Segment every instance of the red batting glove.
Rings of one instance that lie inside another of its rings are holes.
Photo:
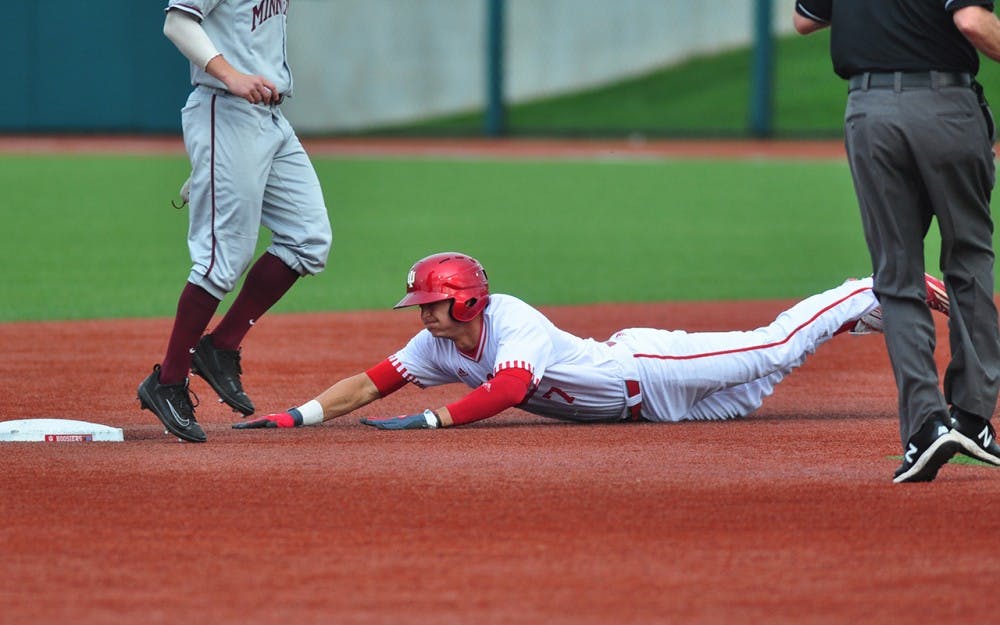
[[[279,428],[288,428],[301,426],[303,422],[301,413],[297,409],[293,408],[286,412],[270,414],[259,418],[234,424],[232,427],[236,429]]]

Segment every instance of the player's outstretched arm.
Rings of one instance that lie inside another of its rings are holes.
[[[370,403],[382,396],[372,380],[366,373],[359,373],[338,382],[312,400],[296,408],[283,412],[270,414],[259,418],[234,424],[233,429],[284,428],[306,425],[314,425],[341,416]]]
[[[380,429],[401,430],[406,429],[432,429],[464,424],[486,419],[521,403],[527,395],[532,377],[528,370],[512,368],[500,371],[493,379],[479,386],[459,400],[436,410],[426,410],[421,413],[385,418],[362,418],[361,423]]]

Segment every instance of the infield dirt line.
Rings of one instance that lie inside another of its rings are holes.
[[[415,156],[465,158],[590,158],[614,159],[717,158],[760,160],[845,160],[845,152],[841,140],[798,141],[780,140],[664,140],[531,139],[527,138],[496,139],[482,138],[343,138],[339,137],[319,138],[303,137],[302,141],[309,153],[318,156]],[[0,153],[11,154],[184,154],[183,140],[177,135],[136,136],[97,135],[0,135]]]

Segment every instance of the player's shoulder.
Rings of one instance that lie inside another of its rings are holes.
[[[489,294],[489,302],[485,310],[488,312],[492,311],[505,310],[530,309],[535,310],[531,305],[512,295],[500,293]]]
[[[512,295],[501,293],[491,293],[489,296],[490,305],[497,302],[503,303],[510,302],[519,302],[524,303],[523,301],[516,297]]]
[[[184,0],[170,0],[168,6],[164,9],[165,13],[176,12],[183,14],[200,21],[205,18],[205,12],[203,7],[199,4],[188,2],[184,2]]]
[[[536,320],[541,323],[551,323],[544,314],[533,306],[514,296],[506,294],[491,294],[489,303],[483,312],[485,316],[498,321],[516,325],[529,322],[529,320]]]

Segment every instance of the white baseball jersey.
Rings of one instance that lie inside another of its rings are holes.
[[[289,0],[169,0],[167,10],[176,9],[190,14],[198,19],[209,38],[217,49],[234,68],[244,73],[264,76],[274,83],[281,95],[288,96],[292,92],[292,76],[287,59],[286,30],[286,20]],[[202,85],[225,90],[225,85],[192,63],[191,68],[191,80],[193,85]]]
[[[765,327],[749,331],[692,333],[644,328],[623,329],[605,342],[583,339],[559,329],[539,311],[511,295],[493,294],[483,313],[483,330],[475,354],[461,353],[450,340],[433,337],[426,329],[419,333],[389,360],[406,380],[422,387],[461,382],[474,389],[507,367],[527,369],[533,376],[533,390],[519,408],[542,416],[578,421],[600,421],[628,419],[633,405],[638,405],[643,419],[657,421],[733,418],[749,414],[759,407],[778,382],[846,324],[860,318],[878,306],[870,278],[850,282],[800,302]]]
[[[483,312],[483,330],[475,354],[463,354],[450,340],[434,338],[427,330],[421,331],[401,350],[389,359],[406,380],[423,387],[459,382],[474,388],[489,380],[499,371],[513,367],[524,369],[532,374],[532,393],[521,408],[545,416],[584,421],[619,419],[623,417],[625,369],[609,345],[589,339],[582,339],[559,329],[539,311],[513,296],[493,294]]]

